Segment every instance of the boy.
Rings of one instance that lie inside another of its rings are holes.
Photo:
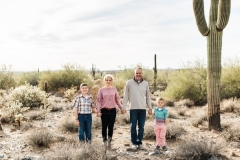
[[[158,106],[154,108],[155,123],[154,124],[154,130],[156,137],[156,141],[157,145],[155,149],[156,152],[159,151],[159,150],[161,146],[164,151],[167,151],[166,142],[166,137],[165,139],[167,127],[168,118],[167,120],[168,115],[168,111],[164,106],[164,99],[162,98],[158,98],[156,99],[157,105]]]
[[[75,122],[76,126],[78,126],[78,131],[79,141],[83,143],[91,143],[92,135],[91,131],[92,127],[92,112],[96,112],[96,107],[95,109],[94,104],[92,96],[88,93],[89,91],[88,85],[86,83],[82,83],[80,86],[80,88],[81,94],[79,95],[75,98],[73,106],[74,106],[74,110]]]

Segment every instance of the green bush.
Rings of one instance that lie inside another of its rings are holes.
[[[10,88],[15,86],[16,84],[15,80],[14,79],[14,74],[11,70],[11,67],[7,67],[6,65],[2,65],[0,68],[0,89],[10,89]]]
[[[67,89],[72,87],[73,86],[78,86],[82,83],[89,83],[87,84],[91,87],[93,84],[93,80],[89,72],[88,72],[79,66],[70,64],[67,64],[63,66],[63,70],[53,71],[46,71],[42,73],[41,74],[40,78],[39,87],[42,89],[44,89],[44,82],[47,81],[48,83],[48,91],[57,91],[62,88],[63,88]]]
[[[239,58],[235,58],[234,60],[229,60],[222,66],[224,66],[222,70],[221,83],[221,89],[220,93],[221,99],[225,99],[235,97],[239,98],[240,96],[240,82],[239,78],[240,68],[240,62]]]
[[[168,85],[165,91],[162,92],[162,96],[168,99],[175,100],[173,101],[178,101],[182,99],[189,99],[194,101],[194,104],[199,105],[203,105],[207,100],[207,89],[206,82],[207,72],[205,67],[204,69],[204,65],[199,61],[197,61],[193,64],[189,63],[185,68],[178,70],[177,70],[169,75],[170,76],[169,80]]]
[[[28,83],[33,86],[37,86],[39,82],[39,72],[24,72],[19,75],[18,76],[18,85],[25,85],[23,84]]]

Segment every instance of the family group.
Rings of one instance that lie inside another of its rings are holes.
[[[142,142],[144,134],[144,127],[146,119],[146,111],[150,115],[154,115],[154,130],[156,137],[156,150],[160,150],[161,148],[165,151],[167,150],[166,143],[166,130],[167,124],[168,110],[164,106],[164,99],[160,97],[156,99],[157,105],[152,109],[149,85],[147,81],[143,79],[143,73],[142,68],[137,68],[134,72],[134,77],[126,82],[122,103],[121,102],[119,94],[117,90],[113,85],[113,81],[114,79],[112,75],[108,74],[104,76],[105,86],[99,89],[97,94],[96,103],[94,103],[93,97],[89,92],[89,88],[86,82],[80,85],[80,89],[81,93],[76,97],[73,104],[74,110],[74,114],[76,122],[78,129],[79,141],[83,143],[91,143],[92,139],[92,112],[96,113],[97,117],[101,117],[103,143],[105,148],[111,148],[111,144],[113,136],[113,130],[116,117],[117,113],[117,105],[121,111],[121,114],[125,114],[128,107],[130,118],[130,128],[132,148],[135,149],[145,149]]]

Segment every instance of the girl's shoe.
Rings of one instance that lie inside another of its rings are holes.
[[[168,150],[166,146],[163,146],[162,149],[163,151],[167,151]]]

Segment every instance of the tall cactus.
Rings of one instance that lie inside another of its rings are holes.
[[[154,75],[154,85],[153,83],[154,87],[154,91],[156,91],[156,86],[157,72],[157,68],[156,57],[156,53],[154,56],[154,69],[153,67]]]
[[[217,130],[221,128],[220,119],[220,87],[221,65],[221,60],[222,38],[223,30],[226,26],[228,22],[230,16],[231,0],[211,0],[210,12],[209,17],[209,22],[208,27],[205,19],[204,10],[204,0],[193,0],[193,8],[197,25],[199,30],[201,34],[207,38],[207,59],[208,57],[207,66],[207,83],[208,115],[208,128],[209,130],[213,129]]]

